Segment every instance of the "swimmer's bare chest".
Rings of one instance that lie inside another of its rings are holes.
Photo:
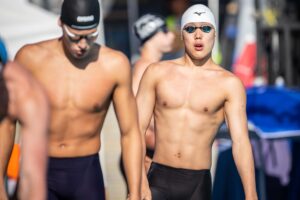
[[[174,77],[169,77],[159,82],[156,87],[156,105],[161,107],[159,108],[172,109],[175,111],[181,112],[184,110],[187,112],[195,113],[193,114],[197,115],[209,116],[213,115],[221,109],[223,108],[225,101],[225,95],[222,87],[220,84],[213,80],[206,79],[202,80],[201,77],[193,77],[189,79],[189,77],[176,76]]]
[[[96,76],[93,74],[88,73],[79,75],[75,74],[67,76],[63,76],[53,80],[49,80],[45,83],[47,92],[50,98],[51,109],[50,140],[50,154],[54,156],[70,156],[87,155],[98,151],[100,147],[100,133],[109,105],[111,101],[115,83],[111,80],[102,76]],[[55,85],[49,83],[53,81],[57,81]],[[78,144],[81,148],[80,152],[78,149]]]
[[[87,132],[90,133],[96,130],[103,121],[110,102],[115,84],[113,79],[105,73],[105,71],[89,69],[81,70],[69,70],[53,69],[38,73],[39,78],[43,84],[49,97],[51,106],[51,130],[56,133],[63,134],[58,132],[78,132],[81,129],[83,133]],[[79,127],[79,130],[75,129]]]
[[[162,81],[157,85],[156,90],[155,120],[156,128],[157,150],[163,153],[159,155],[167,155],[164,157],[173,157],[179,160],[185,160],[186,162],[193,158],[197,154],[202,154],[204,156],[209,158],[211,145],[218,128],[224,119],[224,114],[223,110],[225,101],[224,93],[219,84],[212,80],[203,79],[196,77],[191,78],[182,76],[173,76]],[[162,158],[164,161],[166,158]]]

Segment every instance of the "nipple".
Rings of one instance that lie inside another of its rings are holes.
[[[208,108],[206,107],[204,107],[204,112],[208,112]]]

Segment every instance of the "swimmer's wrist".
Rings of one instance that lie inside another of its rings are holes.
[[[140,200],[141,198],[141,194],[139,193],[134,194],[136,193],[130,193],[129,195],[128,193],[127,200]]]

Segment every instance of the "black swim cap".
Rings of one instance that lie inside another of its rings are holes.
[[[141,41],[143,43],[144,43],[153,36],[159,31],[163,31],[165,32],[167,31],[166,24],[163,18],[157,15],[153,14],[146,14],[142,16],[134,23],[134,24],[133,28],[136,35]]]
[[[62,5],[61,12],[61,21],[72,28],[77,29],[83,30],[86,29],[92,29],[97,27],[99,23],[100,17],[100,8],[98,0],[64,0]]]

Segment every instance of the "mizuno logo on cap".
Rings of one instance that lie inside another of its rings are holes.
[[[94,15],[89,15],[91,16],[78,16],[77,18],[77,22],[87,22],[94,21]]]
[[[194,12],[194,14],[196,14],[200,16],[204,13],[206,12]]]

